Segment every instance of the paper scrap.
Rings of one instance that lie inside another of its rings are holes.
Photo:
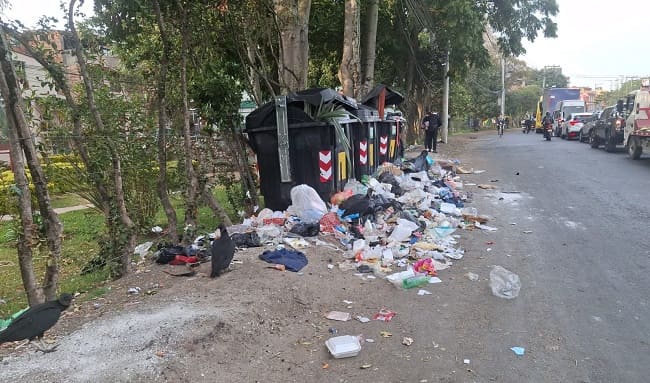
[[[440,278],[436,277],[432,277],[429,279],[429,283],[432,284],[440,283],[443,281]]]
[[[417,295],[421,296],[426,295],[432,295],[432,293],[426,290],[422,289],[420,289],[419,291],[418,289]]]
[[[511,349],[515,354],[519,356],[523,356],[525,353],[525,348],[516,346],[515,347],[511,347]]]

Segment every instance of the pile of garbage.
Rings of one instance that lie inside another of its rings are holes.
[[[433,160],[425,150],[415,159],[398,163],[385,163],[371,176],[347,182],[343,191],[333,194],[328,202],[323,201],[312,187],[305,185],[295,186],[291,191],[291,206],[284,212],[263,209],[255,216],[245,219],[243,223],[228,228],[237,247],[273,246],[276,251],[299,251],[314,245],[326,246],[341,253],[340,259],[327,267],[353,271],[362,278],[384,278],[397,286],[408,289],[428,283],[440,282],[436,272],[450,267],[454,261],[464,258],[464,250],[458,246],[458,235],[454,233],[459,229],[491,228],[485,224],[490,218],[478,214],[475,208],[465,206],[471,198],[471,193],[465,191],[457,169],[461,169],[459,161]]]

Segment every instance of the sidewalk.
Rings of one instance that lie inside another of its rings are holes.
[[[58,214],[66,213],[68,212],[86,209],[95,207],[91,204],[85,204],[83,205],[79,205],[67,207],[59,208],[55,208],[54,211]],[[2,215],[4,216],[0,217],[0,221],[4,222],[6,221],[10,221],[14,219],[14,217],[9,215]]]

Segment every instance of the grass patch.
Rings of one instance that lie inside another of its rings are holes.
[[[82,275],[80,271],[86,263],[99,252],[98,240],[104,232],[105,228],[103,215],[94,209],[85,209],[59,214],[63,225],[63,234],[62,255],[60,261],[60,292],[83,293],[82,301],[90,300],[105,294],[109,289],[103,285],[108,279],[108,273],[105,269]],[[16,237],[21,223],[17,220],[0,222],[0,298],[8,302],[0,306],[0,317],[6,317],[27,306],[26,297],[22,284],[16,250]],[[197,234],[213,232],[221,222],[208,207],[203,206],[199,209]],[[73,193],[53,197],[53,206],[58,207],[74,206],[88,203]],[[237,212],[229,205],[225,189],[216,187],[213,194],[226,210],[233,221],[238,221]],[[176,209],[179,225],[183,224],[184,215],[182,194],[173,194],[172,202]],[[46,258],[34,250],[34,266],[37,277],[42,277]],[[167,220],[162,209],[156,214],[155,221],[159,226],[166,227]]]

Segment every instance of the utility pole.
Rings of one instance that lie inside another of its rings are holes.
[[[444,73],[443,89],[442,122],[442,142],[447,143],[448,134],[449,126],[449,89],[450,85],[449,80],[449,51],[447,51],[446,54]]]
[[[503,118],[505,115],[505,93],[506,95],[505,86],[505,57],[502,57],[501,62],[502,65],[501,82],[502,89],[501,94],[501,117]]]

